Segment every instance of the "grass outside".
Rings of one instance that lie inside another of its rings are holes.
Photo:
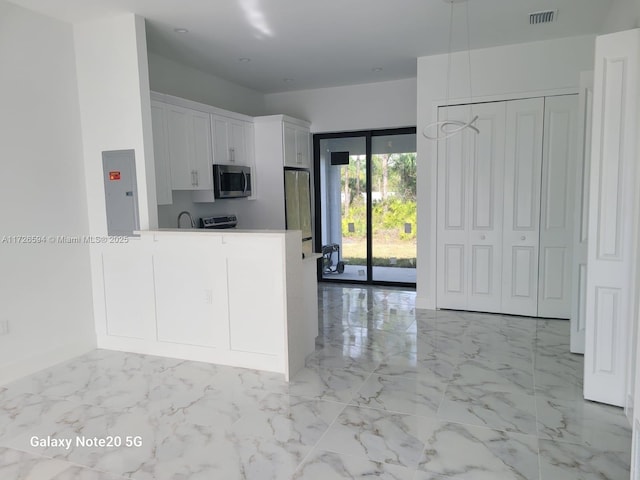
[[[380,266],[412,268],[416,266],[416,253],[417,251],[415,239],[411,240],[403,240],[390,238],[386,235],[373,236],[373,266]],[[352,265],[366,265],[366,239],[362,238],[344,237],[342,247],[341,256],[344,261]],[[397,263],[393,264],[389,260],[394,257]]]

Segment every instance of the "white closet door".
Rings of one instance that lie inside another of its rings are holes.
[[[586,399],[621,406],[626,404],[627,369],[631,365],[628,341],[633,332],[631,320],[636,293],[633,280],[635,256],[633,241],[638,212],[634,208],[634,189],[636,162],[636,146],[638,130],[637,105],[639,86],[640,30],[636,29],[598,37],[596,41],[590,184],[586,335],[584,393]]]
[[[503,203],[501,186],[503,179],[505,117],[504,102],[477,105],[473,106],[473,114],[480,116],[477,124],[480,134],[466,130],[438,144],[438,236],[437,240],[438,260],[438,290],[437,307],[499,312],[501,303],[501,267],[502,207]],[[438,117],[466,121],[469,117],[469,106],[457,106],[440,109]]]
[[[539,278],[538,295],[538,316],[544,317],[569,319],[571,314],[573,235],[576,173],[577,161],[577,121],[578,95],[546,97],[544,109],[544,137],[542,171]]]
[[[591,137],[593,90],[593,71],[589,72],[582,72],[580,78],[580,89],[578,107],[578,165],[576,171],[576,187],[574,217],[574,237],[572,275],[572,301],[570,323],[570,352],[584,354],[585,347],[587,266],[588,228],[590,163],[591,155]]]
[[[504,209],[502,275],[502,313],[532,316],[537,316],[538,288],[538,262],[541,176],[544,100],[542,97],[507,102],[506,125],[506,144],[504,178]]]
[[[467,220],[467,199],[468,169],[470,153],[470,143],[467,131],[438,142],[438,203],[437,226],[437,308],[467,309],[467,270],[466,266]],[[468,110],[460,107],[439,108],[438,120],[454,119],[468,115]]]

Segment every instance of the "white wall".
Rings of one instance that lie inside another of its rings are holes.
[[[602,34],[611,33],[640,27],[640,0],[615,0],[604,21],[601,31]]]
[[[474,101],[514,98],[552,91],[578,92],[580,71],[593,70],[594,36],[583,36],[476,50],[471,54]],[[436,156],[435,143],[428,140],[421,134],[425,126],[433,121],[436,113],[435,106],[437,102],[443,103],[446,98],[447,68],[447,54],[418,58],[418,82],[417,87],[418,123],[418,186],[418,227],[417,308],[435,308],[436,252]],[[453,55],[450,88],[451,103],[468,101],[469,91],[466,51]]]
[[[218,77],[184,65],[149,51],[148,58],[151,90],[184,98],[228,110],[253,116],[265,115],[265,103],[263,94],[254,90],[243,87]]]
[[[311,122],[311,130],[315,133],[416,126],[416,78],[401,80],[349,86],[278,93],[265,95],[266,107],[270,114],[283,114]]]
[[[106,235],[107,229],[102,164],[102,151],[134,149],[135,155],[140,221],[141,229],[154,228],[157,224],[156,199],[149,89],[144,26],[144,20],[131,14],[74,25],[74,33],[85,164],[90,224],[91,232],[95,235]]]
[[[0,320],[9,320],[9,335],[0,336],[0,384],[91,350],[95,345],[91,296],[91,282],[88,246],[56,244],[52,242],[38,245],[10,244],[1,241],[3,236],[22,235],[81,235],[89,233],[72,28],[67,24],[0,1],[0,148],[0,204],[3,210],[0,231]]]

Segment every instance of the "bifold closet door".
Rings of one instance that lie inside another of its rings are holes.
[[[505,130],[505,102],[473,105],[473,115],[480,116],[476,124],[481,133],[475,134],[467,129],[460,133],[438,143],[438,156],[437,281],[438,289],[437,308],[465,309],[492,312],[499,312],[501,307],[501,270],[503,197],[503,181]],[[439,120],[446,119],[468,121],[470,113],[468,105],[439,108]]]
[[[539,282],[538,295],[538,316],[545,317],[569,319],[571,314],[572,289],[576,174],[577,163],[577,127],[578,95],[573,95],[546,97],[544,111],[544,135],[542,172]]]
[[[502,261],[502,313],[530,316],[536,316],[538,312],[538,268],[541,178],[544,110],[544,98],[532,98],[506,102],[506,137],[504,179],[504,211]]]

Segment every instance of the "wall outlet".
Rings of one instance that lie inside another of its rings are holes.
[[[0,319],[0,336],[9,334],[9,321],[5,319]]]

